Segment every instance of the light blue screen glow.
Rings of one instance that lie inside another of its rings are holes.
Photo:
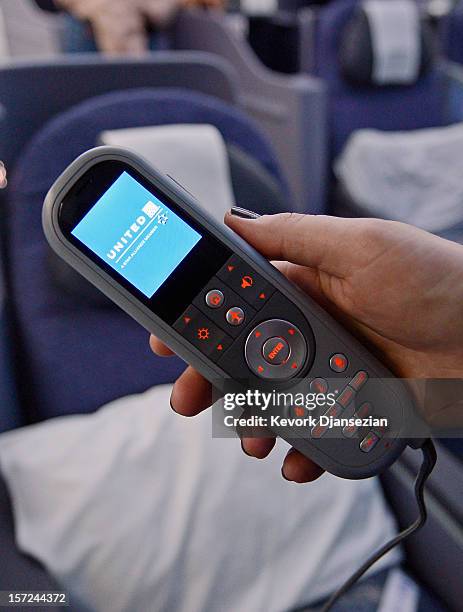
[[[146,296],[150,298],[177,267],[200,240],[201,236],[176,214],[133,178],[125,171],[98,201],[73,230],[72,234]]]

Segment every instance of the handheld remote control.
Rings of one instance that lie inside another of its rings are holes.
[[[316,425],[297,435],[277,426],[272,430],[329,472],[342,477],[355,479],[376,475],[397,459],[407,444],[403,428],[413,406],[404,386],[345,329],[236,234],[211,218],[179,184],[157,172],[137,156],[119,148],[101,147],[83,154],[67,168],[48,193],[43,210],[43,226],[49,243],[55,252],[148,330],[158,337],[209,380],[220,387],[220,380],[247,381],[250,387],[261,383],[288,390],[293,383],[318,393],[334,392],[336,402],[321,411],[328,417],[358,417],[375,416],[387,419],[388,427],[358,426],[340,428],[334,436],[328,434],[329,425]]]

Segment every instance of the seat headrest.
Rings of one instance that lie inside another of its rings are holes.
[[[339,62],[343,77],[351,84],[376,87],[393,86],[409,86],[414,84],[432,68],[434,56],[434,38],[430,25],[422,18],[416,0],[364,0],[355,11],[341,32],[339,48]]]

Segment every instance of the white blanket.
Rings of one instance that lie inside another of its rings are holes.
[[[170,386],[158,386],[145,394],[118,400],[93,415],[63,417],[0,436],[0,467],[12,494],[17,541],[20,549],[40,560],[74,596],[98,612],[145,612],[149,611],[206,612],[279,612],[318,600],[337,588],[366,557],[394,534],[394,522],[384,503],[377,479],[349,481],[326,475],[313,484],[299,485],[284,481],[279,472],[288,445],[280,441],[269,459],[262,462],[243,455],[238,439],[212,439],[210,410],[191,420],[174,415],[169,407]],[[375,572],[398,560],[397,550],[375,566]]]
[[[450,228],[463,220],[463,123],[448,127],[418,130],[413,132],[402,132],[390,133],[373,130],[359,130],[350,137],[343,152],[335,164],[335,173],[354,202],[370,216],[400,220],[434,232]]]

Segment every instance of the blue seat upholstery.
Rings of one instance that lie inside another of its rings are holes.
[[[185,366],[177,357],[167,360],[154,357],[149,350],[147,333],[118,309],[76,302],[76,298],[65,294],[54,283],[47,261],[47,248],[41,227],[41,207],[46,192],[54,180],[72,159],[94,145],[103,130],[162,124],[185,123],[207,123],[217,126],[226,142],[237,146],[257,160],[281,183],[281,177],[273,153],[252,122],[233,107],[209,96],[176,90],[144,89],[107,94],[88,100],[60,115],[44,126],[28,145],[17,163],[9,198],[10,227],[9,251],[14,305],[19,325],[19,340],[22,357],[22,387],[28,394],[29,419],[33,420],[80,412],[90,412],[118,397],[142,391],[153,385],[173,381]]]
[[[334,0],[318,11],[314,48],[314,73],[325,81],[328,86],[330,105],[330,130],[332,137],[332,152],[335,156],[340,152],[348,137],[353,131],[363,128],[374,128],[382,130],[410,130],[438,126],[443,124],[444,116],[444,89],[441,75],[437,69],[432,70],[418,80],[416,84],[408,86],[367,87],[355,86],[347,82],[343,77],[338,59],[341,33],[359,5],[358,0]]]
[[[442,18],[439,25],[441,48],[444,57],[449,60],[456,63],[463,64],[463,3],[460,2],[449,14]]]
[[[0,395],[1,399],[0,404],[0,432],[15,428],[22,424],[22,420],[19,409],[18,398],[16,393],[13,366],[13,344],[11,336],[11,322],[7,308],[6,295],[3,276],[3,270],[0,270]]]

